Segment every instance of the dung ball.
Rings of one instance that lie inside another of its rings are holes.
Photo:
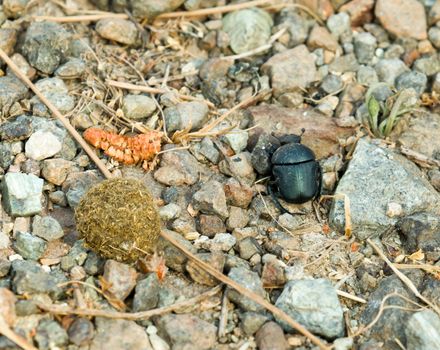
[[[75,216],[78,232],[89,248],[104,257],[124,262],[133,262],[144,255],[141,251],[153,252],[160,233],[161,225],[159,215],[152,196],[144,184],[138,180],[118,178],[105,180],[90,189],[81,199],[75,211]]]

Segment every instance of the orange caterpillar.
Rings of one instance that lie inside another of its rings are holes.
[[[154,158],[154,156],[161,150],[161,141],[162,133],[157,131],[151,131],[145,134],[141,134],[136,136],[130,137],[120,135],[97,128],[88,128],[83,135],[85,140],[95,147],[104,150],[105,154],[122,163],[128,165],[136,164],[143,161],[143,168],[147,170],[148,168],[148,161]]]

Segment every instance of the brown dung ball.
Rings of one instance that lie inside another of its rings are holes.
[[[153,197],[143,183],[134,179],[117,178],[105,180],[92,188],[83,196],[75,212],[76,223],[79,234],[84,239],[87,246],[103,257],[125,262],[133,262],[144,255],[139,249],[151,253],[155,248],[161,229],[160,217],[154,203]]]

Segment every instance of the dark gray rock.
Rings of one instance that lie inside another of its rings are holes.
[[[46,21],[40,22],[33,21],[30,25],[25,36],[23,46],[23,52],[32,66],[44,73],[49,74],[53,73],[59,65],[61,61],[65,56],[68,50],[71,36],[60,24]]]
[[[64,232],[61,226],[58,221],[54,218],[50,216],[46,216],[42,217],[36,215],[33,220],[32,231],[33,234],[46,240],[46,241],[50,241],[62,238],[64,236]]]
[[[0,278],[2,278],[6,276],[9,272],[11,266],[11,262],[9,260],[5,259],[0,259]]]
[[[7,112],[14,103],[22,99],[26,96],[28,89],[19,79],[14,76],[4,76],[0,78],[0,110]]]
[[[440,60],[436,54],[426,57],[422,57],[416,60],[413,65],[413,69],[424,74],[429,77],[433,76],[438,73],[440,72]]]
[[[412,311],[406,311],[405,308],[412,308],[412,304],[400,297],[396,296],[387,298],[386,305],[394,305],[398,307],[384,310],[377,323],[371,328],[371,333],[369,337],[377,341],[384,343],[383,347],[387,349],[395,350],[401,349],[394,340],[396,338],[400,340],[402,344],[406,344],[405,329],[409,319],[413,313]],[[386,295],[395,292],[411,300],[415,301],[414,293],[410,292],[397,276],[393,275],[384,279],[380,282],[379,287],[369,296],[367,306],[361,315],[360,322],[365,325],[370,324],[377,315],[382,301]],[[423,272],[413,270],[406,274],[409,279],[413,282],[417,289],[419,289],[423,279]]]
[[[227,276],[244,287],[263,297],[264,297],[265,293],[260,278],[257,273],[251,271],[243,267],[233,267]],[[241,294],[234,290],[229,288],[228,291],[228,295],[229,299],[235,303],[245,311],[259,311],[263,310],[262,306],[249,299]]]
[[[187,261],[187,258],[181,251],[166,240],[160,236],[157,248],[164,252],[164,257],[166,261],[169,268],[179,272],[183,272]],[[188,241],[181,235],[173,231],[166,230],[173,238],[177,240],[183,245],[191,252],[194,254],[197,253],[197,249]]]
[[[6,141],[14,141],[23,140],[29,137],[32,133],[31,119],[26,116],[22,116],[13,121],[5,122],[0,125],[0,139]]]
[[[102,258],[92,251],[88,252],[87,257],[84,263],[84,268],[85,272],[89,275],[94,275],[101,274],[103,273],[104,259]]]
[[[94,170],[90,170],[83,172],[73,172],[68,175],[62,186],[62,190],[66,193],[67,200],[70,207],[75,208],[78,204],[83,195],[94,185],[100,182],[102,178],[99,172]]]
[[[135,312],[144,311],[152,309],[156,307],[159,301],[159,293],[160,287],[158,278],[156,272],[148,275],[145,279],[139,281],[136,286],[135,291],[133,302],[133,311]]]
[[[428,80],[426,76],[422,73],[415,71],[410,71],[402,74],[396,79],[395,83],[398,90],[410,88],[414,89],[419,96],[425,91],[427,84]]]
[[[41,321],[36,329],[35,339],[38,345],[39,349],[46,350],[54,349],[52,347],[60,346],[58,347],[66,346],[68,342],[68,336],[65,330],[58,322],[46,319]]]
[[[257,240],[253,237],[246,237],[238,242],[238,250],[241,258],[246,260],[250,259],[253,255],[258,254],[262,254],[263,252]]]
[[[61,259],[60,266],[62,270],[67,271],[68,271],[75,266],[79,265],[79,266],[83,265],[88,256],[87,254],[87,250],[84,246],[83,244],[83,240],[77,240],[72,247],[67,255],[62,257]]]
[[[438,216],[435,216],[421,213],[402,218],[397,225],[404,238],[403,242],[405,249],[409,254],[420,249],[424,252],[437,252],[440,245],[440,220]]]
[[[375,37],[371,34],[367,32],[363,32],[358,34],[354,39],[354,51],[359,63],[366,64],[370,63],[374,56],[377,45],[377,41]]]
[[[287,44],[287,48],[292,48],[300,44],[302,44],[307,40],[310,24],[308,20],[302,16],[296,11],[288,9],[283,9],[280,13],[276,21],[277,27],[286,27],[289,35],[289,40]]]
[[[428,350],[440,348],[440,319],[437,314],[430,310],[425,310],[413,314],[409,319],[405,332],[407,340],[406,347],[409,350]]]
[[[409,69],[404,62],[399,59],[382,59],[376,64],[375,69],[379,79],[379,81],[384,82],[394,87],[395,80],[397,77],[406,72],[410,70]]]
[[[12,162],[13,158],[11,147],[10,143],[9,143],[4,142],[0,143],[0,167],[4,169],[8,169]]]
[[[214,214],[218,215],[223,218],[225,218],[229,216],[228,208],[226,202],[226,198],[222,184],[214,180],[210,180],[202,185],[201,189],[195,193],[192,200],[192,204],[195,210],[199,210],[206,214]]]
[[[239,315],[239,316],[241,323],[240,322],[240,327],[246,335],[250,336],[256,333],[264,323],[266,323],[270,318],[270,316],[259,313],[253,312],[245,312]]]
[[[330,74],[323,78],[321,85],[320,84],[320,89],[326,94],[330,94],[335,92],[339,90],[343,87],[344,84],[340,76]]]
[[[344,335],[344,322],[343,311],[338,299],[335,289],[329,281],[325,279],[317,279],[315,280],[301,280],[291,281],[286,284],[281,295],[277,300],[275,305],[285,312],[312,332],[323,336],[330,339],[333,339]],[[282,321],[278,320],[286,331],[291,331],[291,327],[286,324]]]
[[[26,259],[34,260],[38,260],[42,256],[45,251],[47,247],[47,243],[42,239],[31,234],[26,232],[17,232],[14,244],[14,249],[21,255]]]
[[[355,55],[352,53],[350,53],[345,55],[337,57],[330,63],[329,67],[329,71],[332,73],[341,74],[347,72],[356,72],[359,68],[359,64],[357,60]]]
[[[59,293],[60,289],[57,285],[58,281],[54,276],[44,271],[36,262],[29,261],[16,260],[12,262],[12,286],[15,293],[22,295],[28,293]]]
[[[418,212],[437,212],[440,196],[423,176],[418,168],[411,162],[402,156],[377,146],[362,138],[358,143],[352,159],[346,172],[340,181],[336,190],[336,194],[346,194],[350,200],[351,216],[353,231],[359,239],[364,239],[372,235],[380,235],[397,222],[397,218],[387,217],[386,212],[388,203],[397,203],[403,205],[403,217]],[[344,215],[343,200],[335,200],[330,215],[330,222],[342,232],[344,228]]]
[[[93,323],[89,320],[85,318],[80,317],[75,319],[69,327],[67,331],[70,342],[78,346],[82,346],[86,345],[93,339],[94,335],[94,328]]]

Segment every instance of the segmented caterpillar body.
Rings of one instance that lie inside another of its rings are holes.
[[[148,161],[153,159],[156,154],[161,150],[161,142],[162,132],[152,131],[132,137],[120,135],[97,128],[88,128],[83,135],[85,140],[95,147],[103,150],[105,154],[122,163],[128,165],[136,164],[143,162],[143,168],[148,169]]]

